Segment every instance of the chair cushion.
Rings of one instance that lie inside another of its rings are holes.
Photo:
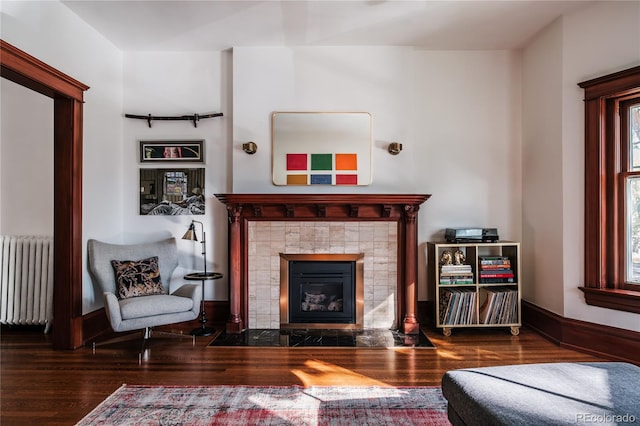
[[[171,295],[152,295],[148,296],[130,298],[119,301],[122,318],[124,320],[167,314],[171,314],[189,311],[193,308],[193,300],[189,298]]]
[[[124,299],[141,296],[163,294],[167,294],[162,285],[157,255],[149,258],[134,261],[130,260],[111,260],[112,267],[114,268],[119,299]]]

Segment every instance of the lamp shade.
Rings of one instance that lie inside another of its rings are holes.
[[[195,232],[195,227],[193,223],[191,223],[188,229],[182,237],[185,240],[198,241],[197,236]]]

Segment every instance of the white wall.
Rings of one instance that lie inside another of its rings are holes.
[[[421,207],[419,222],[419,243],[423,249],[427,241],[443,237],[444,228],[454,226],[485,226],[498,227],[501,238],[519,240],[521,223],[520,138],[520,57],[518,53],[502,51],[444,52],[423,51],[400,47],[322,47],[274,48],[234,48],[233,57],[233,191],[267,193],[306,192],[387,193],[426,193],[434,195]],[[367,111],[373,115],[373,180],[369,187],[331,187],[307,188],[274,186],[271,181],[271,151],[270,118],[273,111]],[[423,254],[419,266],[419,299],[428,300],[425,276],[426,262]],[[241,149],[242,142],[253,141],[260,147],[255,155],[245,155]],[[402,142],[403,150],[397,157],[387,153],[387,146],[391,141]]]
[[[84,123],[83,233],[84,243],[89,238],[103,238],[121,233],[123,216],[121,189],[123,185],[122,170],[122,55],[114,46],[59,2],[21,2],[1,1],[1,38],[7,42],[91,87],[85,94]],[[94,289],[84,267],[83,270],[83,312],[87,313],[102,305],[102,293]],[[3,145],[10,140],[19,140],[13,135],[3,134]],[[25,176],[25,168],[13,171]],[[3,103],[12,103],[11,99],[3,99]],[[54,198],[54,203],[65,202]],[[86,258],[85,249],[83,253],[83,263]],[[2,208],[4,217],[5,205],[3,201]],[[12,175],[11,164],[8,173]]]
[[[53,100],[38,93],[5,79],[0,79],[1,112],[0,117],[0,199],[0,235],[53,235],[53,211],[54,205],[53,182]]]
[[[222,272],[225,277],[205,286],[205,299],[227,300],[227,216],[225,207],[212,194],[229,192],[228,180],[229,148],[227,127],[230,121],[227,115],[229,99],[227,64],[230,54],[226,52],[129,52],[124,54],[124,113],[140,115],[173,116],[222,112],[226,116],[199,120],[196,128],[191,121],[154,121],[149,129],[146,120],[126,119],[124,125],[122,157],[118,160],[123,166],[123,184],[120,191],[123,202],[123,231],[122,240],[127,243],[147,241],[170,236],[177,238],[181,266],[190,272],[204,268],[200,243],[181,240],[192,219],[203,223],[207,242],[207,269]],[[205,215],[152,216],[139,214],[139,168],[163,168],[167,167],[188,168],[205,167]],[[205,163],[139,163],[139,140],[181,140],[204,139]],[[201,226],[197,225],[197,238],[201,239]]]
[[[536,304],[566,317],[640,332],[639,315],[586,305],[583,295],[577,288],[583,285],[584,221],[584,115],[583,90],[576,86],[579,82],[635,66],[640,65],[640,2],[599,2],[567,15],[544,30],[524,51],[524,109],[525,113],[524,140],[524,157],[527,163],[523,170],[524,192],[524,236],[527,248],[531,250],[534,263],[527,272],[534,290],[525,293]],[[539,165],[545,158],[543,170],[534,166],[537,158]],[[543,206],[554,209],[555,213],[543,212]]]
[[[411,92],[409,67],[412,50],[405,48],[379,47],[249,48],[241,47],[233,50],[233,136],[234,140],[233,192],[253,192],[288,193],[305,192],[299,187],[273,186],[271,179],[271,143],[270,122],[272,111],[364,111],[372,114],[374,146],[372,152],[373,184],[367,187],[332,187],[314,188],[314,192],[361,192],[376,193],[411,192],[413,164],[411,160],[414,147],[406,138],[411,106],[407,100]],[[393,158],[386,150],[390,141],[406,142],[404,154]],[[258,144],[258,152],[250,156],[242,152],[241,144],[251,140]]]
[[[542,32],[525,51],[523,59],[523,117],[523,165],[522,169],[523,181],[522,193],[523,201],[523,247],[522,268],[524,278],[523,297],[530,302],[561,315],[563,311],[563,295],[560,289],[563,277],[563,240],[563,188],[562,183],[563,151],[559,148],[562,143],[562,20],[558,19]]]
[[[166,235],[181,236],[192,217],[142,217],[138,215],[138,139],[205,138],[207,214],[202,218],[208,231],[208,266],[226,274],[226,211],[212,195],[218,192],[299,192],[300,188],[275,187],[271,183],[270,114],[277,110],[366,111],[373,113],[373,184],[367,187],[322,189],[333,192],[392,193],[433,193],[420,210],[419,244],[440,237],[443,227],[468,225],[497,227],[502,238],[523,241],[526,274],[525,295],[540,306],[571,318],[638,330],[638,315],[585,306],[581,292],[583,238],[583,104],[578,82],[640,63],[640,4],[636,2],[604,2],[578,10],[548,27],[521,56],[516,51],[444,52],[422,51],[404,47],[236,48],[231,52],[162,52],[122,53],[58,2],[1,2],[1,38],[92,87],[85,95],[83,236],[117,242],[143,241]],[[190,122],[155,122],[150,130],[144,121],[123,119],[123,113],[169,115],[221,111],[225,117],[201,121],[195,129]],[[180,240],[181,266],[200,269],[199,245]],[[85,272],[83,279],[83,312],[90,312],[103,304]],[[425,258],[419,263],[419,300],[427,299],[424,274]],[[206,298],[226,298],[226,285],[208,286]],[[258,153],[250,157],[241,151],[241,144],[250,139],[259,144]],[[402,142],[405,148],[399,156],[390,156],[385,149],[390,141]],[[546,271],[543,266],[559,254],[562,267]],[[15,137],[5,135],[3,126],[2,143]],[[0,218],[6,217],[3,200]],[[6,185],[4,169],[0,181]]]

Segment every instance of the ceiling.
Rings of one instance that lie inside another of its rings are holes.
[[[152,50],[186,51],[195,50],[222,50],[237,46],[387,45],[408,46],[437,50],[517,49],[523,47],[532,36],[562,14],[583,6],[590,1],[536,1],[514,0],[491,1],[375,0],[347,1],[332,0],[248,1],[116,1],[70,0],[61,2],[123,51]]]

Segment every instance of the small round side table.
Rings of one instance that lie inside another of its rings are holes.
[[[202,287],[201,312],[201,317],[199,321],[201,323],[201,327],[199,327],[191,331],[191,334],[195,336],[208,336],[214,333],[214,329],[210,327],[206,327],[205,325],[207,322],[205,310],[204,289],[205,281],[221,279],[224,276],[220,273],[214,272],[197,272],[195,273],[191,273],[184,276],[184,280],[197,281],[201,281]]]

